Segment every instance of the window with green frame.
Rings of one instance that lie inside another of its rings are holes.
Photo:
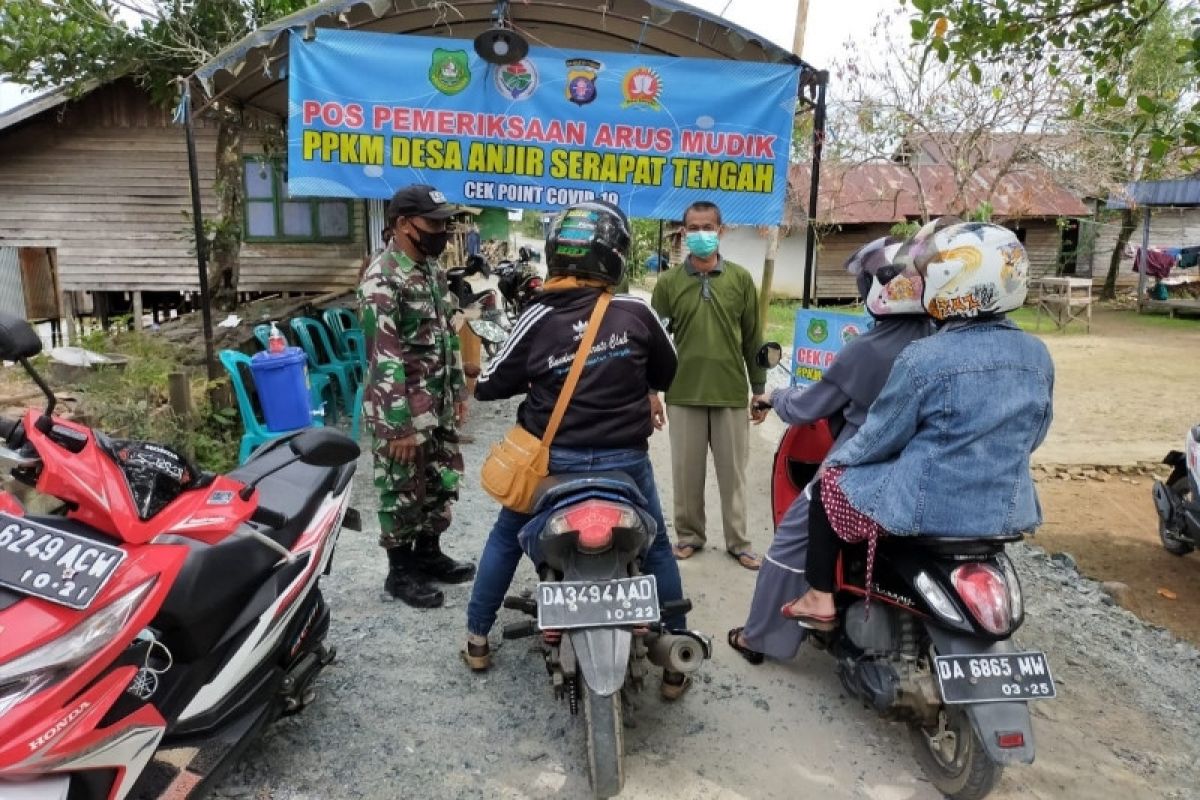
[[[245,212],[245,240],[252,242],[345,242],[351,239],[352,205],[350,200],[320,198],[288,197],[286,171],[281,162],[249,157],[244,160]]]

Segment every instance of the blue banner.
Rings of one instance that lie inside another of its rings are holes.
[[[872,323],[871,317],[864,313],[853,313],[802,309],[797,311],[793,341],[792,380],[794,386],[805,386],[819,381],[844,345],[867,330]]]
[[[531,47],[528,57],[508,67],[487,64],[467,40],[320,29],[312,42],[293,33],[290,42],[288,145],[288,186],[292,196],[387,198],[402,185],[415,182],[434,184],[452,203],[550,210],[593,197],[613,201],[632,216],[677,220],[694,200],[717,202],[727,223],[778,224],[783,214],[799,68],[788,65]]]

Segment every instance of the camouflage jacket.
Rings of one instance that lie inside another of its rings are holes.
[[[454,402],[467,399],[458,340],[450,324],[456,305],[437,261],[415,262],[401,251],[390,246],[378,252],[362,276],[358,291],[361,318],[369,360],[362,417],[376,439],[398,439],[415,434],[422,443],[435,427],[454,428]]]

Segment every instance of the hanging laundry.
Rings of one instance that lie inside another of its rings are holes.
[[[1162,249],[1156,248],[1151,248],[1146,251],[1147,275],[1157,278],[1164,278],[1168,276],[1171,270],[1175,265],[1176,259]],[[1133,272],[1140,272],[1142,263],[1141,248],[1136,248]]]
[[[1183,269],[1188,269],[1200,266],[1200,246],[1182,248],[1179,259],[1178,268]]]

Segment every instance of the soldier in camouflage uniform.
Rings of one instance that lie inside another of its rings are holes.
[[[463,468],[457,429],[466,414],[466,396],[459,346],[450,321],[456,306],[437,260],[446,246],[446,221],[454,212],[441,193],[426,185],[411,185],[398,191],[387,206],[386,221],[391,240],[364,271],[358,291],[370,368],[364,393],[363,417],[373,437],[374,483],[380,494],[380,545],[387,549],[390,567],[384,590],[414,607],[435,607],[443,604],[443,593],[430,582],[461,583],[472,579],[475,567],[470,563],[455,561],[440,550],[440,536],[449,526]]]

